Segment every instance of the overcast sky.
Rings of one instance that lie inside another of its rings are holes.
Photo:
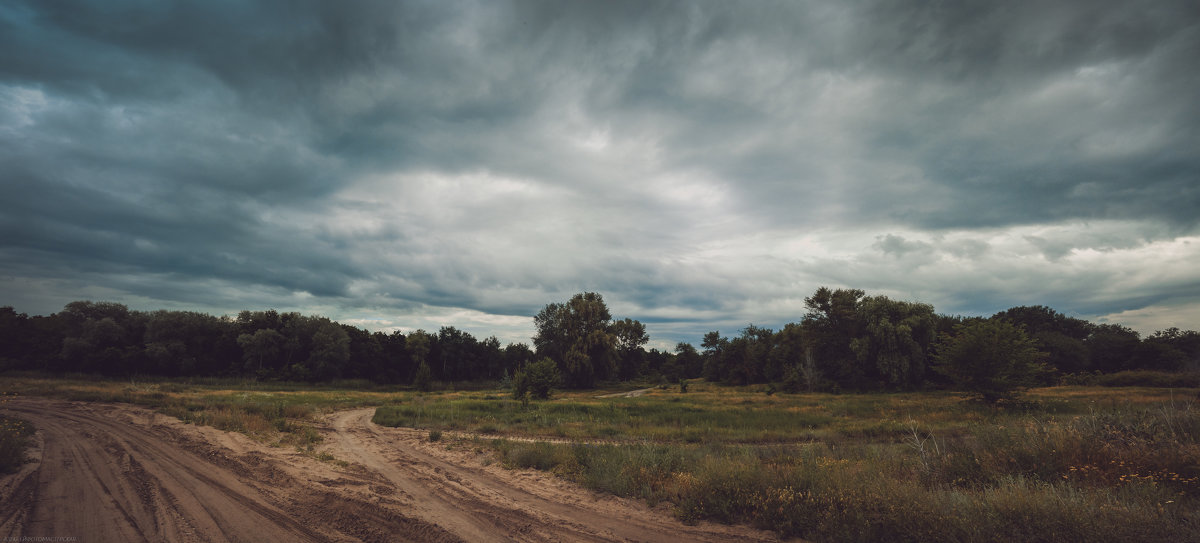
[[[1145,333],[1169,326],[1200,329],[1200,5],[1191,0],[1042,2],[469,2],[7,1],[0,3],[0,303],[30,314],[50,314],[79,299],[116,301],[137,309],[192,309],[220,315],[266,308],[319,314],[372,330],[459,327],[477,336],[529,342],[536,311],[584,290],[602,293],[614,315],[646,321],[655,347],[699,339],[709,329],[732,335],[749,323],[775,328],[804,316],[803,299],[823,284],[930,303],[942,314],[987,315],[1013,306],[1041,304],[1086,320],[1123,323]]]

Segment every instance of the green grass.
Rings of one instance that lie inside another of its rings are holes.
[[[728,387],[694,381],[689,392],[653,390],[637,398],[597,398],[597,391],[559,393],[556,399],[522,406],[521,402],[486,392],[462,392],[424,395],[412,394],[397,396],[398,404],[378,408],[374,421],[381,425],[440,429],[515,436],[553,436],[570,438],[683,443],[739,443],[754,444],[856,439],[899,442],[908,435],[908,420],[917,420],[941,433],[961,433],[980,423],[1028,416],[1083,414],[1093,408],[1143,404],[1168,401],[1173,393],[1167,389],[1061,387],[1031,391],[1026,402],[1001,408],[963,401],[959,394],[944,392],[880,394],[776,394],[768,397],[755,387]]]

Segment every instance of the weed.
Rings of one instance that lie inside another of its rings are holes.
[[[0,473],[9,473],[17,471],[27,461],[26,450],[29,445],[29,437],[34,434],[34,428],[30,423],[22,419],[0,416]]]

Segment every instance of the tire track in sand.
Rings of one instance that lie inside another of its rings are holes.
[[[329,414],[324,449],[354,463],[341,469],[283,448],[272,448],[234,434],[193,426],[134,406],[25,398],[6,404],[3,410],[29,420],[38,428],[36,455],[41,462],[25,466],[18,474],[0,477],[0,536],[11,538],[76,537],[80,541],[411,541],[437,543],[455,541],[776,541],[773,535],[749,528],[703,523],[691,526],[638,502],[601,495],[544,474],[483,465],[476,456],[429,443],[421,431],[380,427],[370,422],[373,408]]]
[[[232,473],[183,450],[163,442],[158,436],[89,412],[85,405],[59,404],[58,409],[10,403],[6,408],[31,421],[41,433],[44,442],[41,462],[27,503],[28,511],[21,526],[10,527],[13,536],[46,537],[76,537],[82,540],[129,541],[261,541],[265,540],[324,541],[328,538],[316,536]]]
[[[40,462],[0,481],[0,537],[13,538],[75,537],[79,541],[254,541],[395,541],[444,542],[458,539],[436,526],[410,518],[395,504],[364,496],[352,486],[325,485],[335,473],[322,473],[307,479],[290,476],[285,471],[322,471],[322,466],[307,459],[289,458],[287,452],[249,443],[250,452],[239,458],[233,451],[211,441],[213,433],[180,423],[152,424],[153,413],[131,406],[56,401],[31,398],[9,403],[3,408],[35,424],[41,444]]]

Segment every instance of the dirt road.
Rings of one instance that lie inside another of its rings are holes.
[[[486,456],[429,442],[420,431],[378,427],[370,422],[372,408],[336,413],[324,419],[325,451],[350,463],[346,468],[320,461],[287,448],[271,448],[243,436],[191,425],[136,407],[25,398],[5,405],[4,410],[31,421],[39,429],[36,459],[17,474],[0,477],[0,536],[73,538],[82,541],[769,541],[770,534],[744,528],[709,524],[687,526],[670,517],[669,512],[636,502],[599,495],[538,472],[508,470],[483,462]]]

